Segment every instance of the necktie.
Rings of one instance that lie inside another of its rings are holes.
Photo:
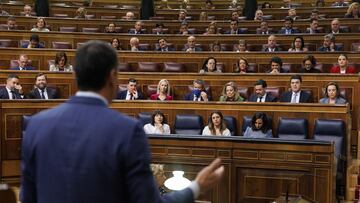
[[[132,93],[130,93],[130,100],[134,100],[134,97]]]
[[[41,90],[41,99],[46,99],[44,94],[44,90]]]
[[[297,93],[294,93],[292,98],[291,103],[297,103]]]
[[[262,95],[261,98],[260,96],[258,102],[262,102],[262,97],[263,99]]]
[[[16,95],[14,91],[11,91],[12,97],[12,99],[16,99]]]

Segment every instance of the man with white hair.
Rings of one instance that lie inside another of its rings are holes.
[[[132,37],[130,40],[130,44],[131,50],[132,52],[139,51],[140,51],[139,48],[139,39],[136,37]]]
[[[23,15],[27,17],[32,16],[32,13],[31,15],[32,11],[32,7],[29,5],[25,5],[23,9]]]
[[[187,43],[184,48],[183,51],[185,51],[189,53],[194,52],[202,51],[203,50],[199,47],[196,47],[196,40],[195,36],[189,36],[187,39]]]

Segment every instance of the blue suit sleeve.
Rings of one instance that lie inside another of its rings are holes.
[[[21,168],[22,172],[21,181],[21,185],[20,198],[22,203],[35,203],[37,202],[37,198],[36,193],[37,195],[35,180],[35,160],[34,160],[31,148],[32,146],[31,140],[29,137],[31,136],[30,133],[27,133],[23,136],[22,149],[22,153]],[[27,130],[27,132],[31,131]]]

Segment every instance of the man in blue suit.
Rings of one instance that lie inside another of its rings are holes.
[[[116,202],[133,203],[156,203],[164,202],[185,203],[192,202],[198,197],[199,193],[209,189],[219,182],[224,172],[220,159],[214,160],[211,164],[200,171],[196,178],[188,188],[161,197],[158,190],[149,166],[151,159],[146,136],[140,123],[117,112],[108,108],[109,104],[115,96],[117,91],[117,55],[114,49],[107,43],[98,41],[88,41],[77,52],[75,73],[79,91],[65,103],[55,108],[40,113],[32,117],[27,126],[22,145],[22,168],[21,203],[77,203],[81,202],[92,203],[112,203]]]
[[[295,29],[291,26],[293,26],[293,19],[291,17],[287,16],[286,18],[285,16],[284,23],[284,28],[283,28],[280,30],[279,30],[278,34],[293,34],[300,33],[300,31],[296,29]]]
[[[302,79],[300,75],[292,75],[290,79],[290,84],[291,90],[284,93],[282,95],[280,99],[280,102],[300,103],[311,103],[312,101],[312,95],[302,90],[301,91],[301,87]]]
[[[27,55],[23,54],[22,53],[19,57],[18,62],[18,66],[10,68],[10,70],[34,70],[35,68],[28,64],[30,64],[30,63]]]
[[[254,86],[254,90],[255,90],[253,94],[249,97],[248,101],[253,102],[276,102],[277,99],[270,94],[266,92],[267,84],[265,80],[260,79],[258,80],[257,80]]]
[[[247,34],[244,32],[239,28],[238,27],[239,22],[236,20],[231,20],[230,25],[230,30],[227,31],[223,34],[234,34],[232,35],[239,34]]]

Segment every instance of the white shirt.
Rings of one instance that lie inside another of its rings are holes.
[[[12,97],[14,96],[13,95],[10,89],[9,90],[7,86],[6,89],[8,93],[10,101],[12,99],[16,99]]]
[[[168,124],[163,124],[164,133],[162,133],[162,132],[158,126],[155,126],[150,123],[149,123],[145,125],[144,126],[144,130],[146,134],[170,134],[170,128]]]
[[[299,103],[300,95],[301,91],[298,92],[294,93],[296,92],[292,92],[292,97],[290,102],[293,103]],[[296,93],[296,98],[294,98],[295,96]]]
[[[47,88],[45,88],[44,91],[44,96],[46,100],[49,99],[48,96],[47,92]],[[38,90],[41,97],[42,93],[41,89],[38,88]]]
[[[131,99],[131,94],[128,90],[127,92],[126,95],[127,93],[125,100],[132,100],[136,100],[138,98],[138,94],[136,90],[132,95],[133,95],[133,98]]]
[[[208,126],[207,125],[204,129],[203,128],[202,135],[206,135],[213,136],[211,133],[211,132]],[[222,133],[221,136],[231,136],[231,134],[230,130],[226,128]]]
[[[267,94],[266,92],[261,98],[260,100],[260,97],[258,97],[257,102],[265,102],[265,101]]]

